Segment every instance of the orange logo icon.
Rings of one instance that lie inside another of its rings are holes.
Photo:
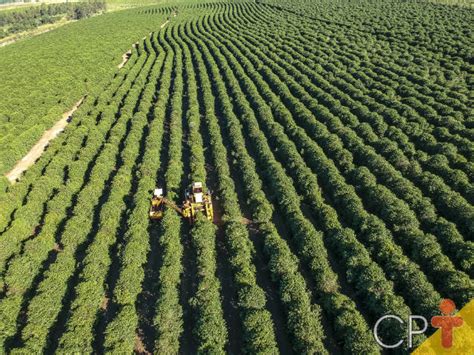
[[[443,316],[436,316],[432,317],[431,321],[431,325],[436,328],[441,328],[441,340],[443,348],[450,348],[453,343],[453,328],[460,327],[463,325],[463,318],[459,317],[452,316],[452,314],[456,308],[455,304],[452,300],[448,299],[444,299],[440,304],[439,308]]]

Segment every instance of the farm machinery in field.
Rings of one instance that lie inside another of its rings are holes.
[[[194,182],[185,190],[185,199],[182,205],[178,206],[174,203],[163,196],[163,189],[159,188],[155,189],[151,202],[151,205],[149,215],[152,220],[160,220],[163,216],[164,210],[166,206],[173,209],[185,218],[191,223],[195,221],[199,212],[203,213],[208,220],[213,221],[214,216],[211,193],[209,192],[204,192],[203,184],[200,182]]]

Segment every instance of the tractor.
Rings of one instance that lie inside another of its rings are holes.
[[[153,195],[149,215],[152,220],[160,220],[163,216],[165,206],[172,208],[189,221],[191,224],[195,222],[198,214],[200,211],[209,221],[213,221],[214,217],[211,193],[205,191],[201,182],[193,182],[185,191],[184,196],[185,198],[181,206],[178,206],[174,203],[163,196],[163,188],[155,188]]]

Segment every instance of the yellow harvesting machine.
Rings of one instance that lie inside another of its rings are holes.
[[[193,182],[185,192],[185,199],[180,207],[164,197],[162,188],[155,189],[151,202],[151,205],[149,215],[152,220],[160,220],[163,216],[165,206],[172,208],[184,217],[188,219],[190,223],[193,223],[196,219],[199,212],[203,213],[209,221],[213,221],[214,217],[211,193],[207,192],[205,194],[202,182]]]

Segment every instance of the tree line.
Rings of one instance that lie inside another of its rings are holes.
[[[89,17],[101,11],[105,11],[106,7],[105,1],[101,0],[93,0],[95,1],[69,3],[51,4],[43,4],[22,9],[15,11],[8,11],[0,12],[0,39],[8,36],[17,33],[33,29],[42,25],[54,23],[65,17],[71,20],[78,20]]]

